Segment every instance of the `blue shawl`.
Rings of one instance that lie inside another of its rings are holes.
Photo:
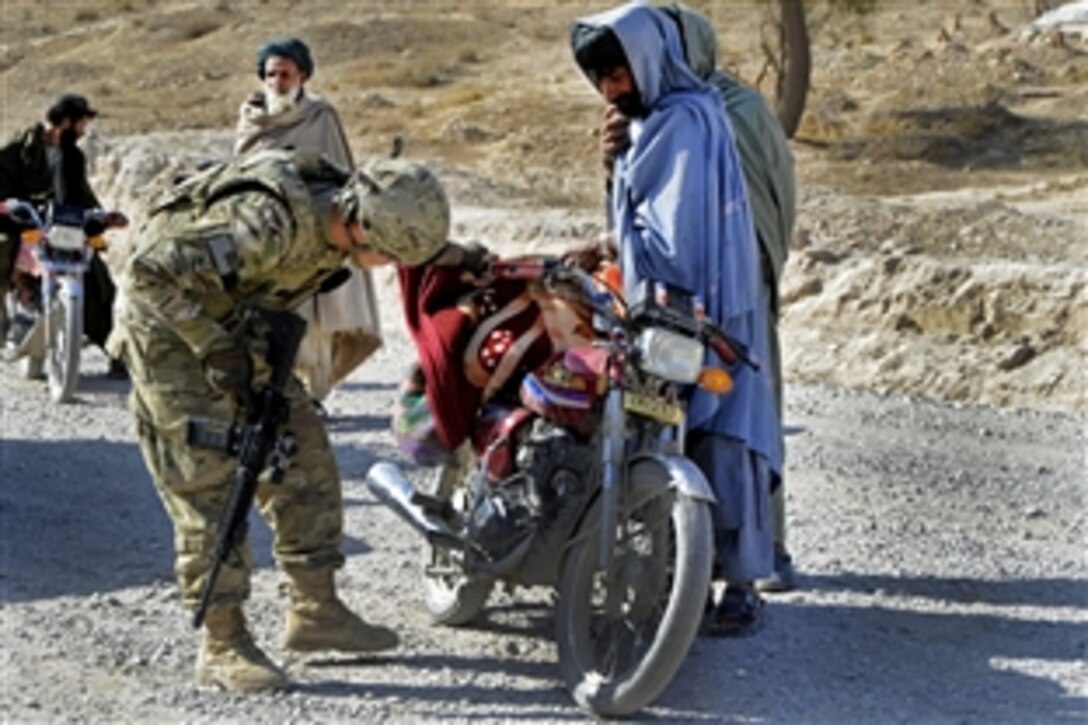
[[[585,25],[610,27],[622,44],[648,115],[631,123],[631,148],[615,162],[611,206],[627,293],[641,280],[648,278],[682,287],[700,296],[708,315],[731,335],[748,345],[756,359],[768,359],[768,318],[755,235],[739,160],[720,94],[697,77],[685,63],[675,23],[662,12],[637,1],[576,22]],[[735,387],[729,394],[720,397],[696,389],[689,404],[689,426],[736,437],[767,459],[770,469],[780,473],[781,459],[777,418],[769,370],[734,369]],[[708,353],[708,364],[722,365],[713,353]]]

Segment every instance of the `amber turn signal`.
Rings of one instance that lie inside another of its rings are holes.
[[[98,251],[104,251],[107,247],[107,242],[104,236],[99,235],[88,238],[88,243],[91,248]]]
[[[733,380],[729,373],[722,369],[709,367],[703,369],[699,374],[697,382],[702,389],[715,394],[724,394],[730,391],[733,387]]]
[[[42,241],[43,235],[40,229],[28,229],[21,232],[20,237],[22,244],[35,245]]]
[[[601,274],[603,282],[616,294],[622,294],[623,288],[622,273],[619,265],[614,263],[610,263],[604,266]]]

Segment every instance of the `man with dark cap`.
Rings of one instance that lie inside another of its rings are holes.
[[[49,107],[43,120],[15,134],[0,150],[0,198],[16,198],[41,205],[54,198],[55,190],[63,185],[78,184],[78,179],[59,179],[62,168],[70,172],[75,170],[55,163],[61,151],[75,147],[78,140],[86,132],[87,123],[98,115],[84,96],[64,93]],[[56,158],[51,158],[51,152],[56,153]]]
[[[243,155],[261,149],[293,149],[319,152],[346,170],[354,168],[353,156],[340,119],[334,107],[324,98],[306,93],[305,85],[314,74],[314,62],[308,46],[296,37],[271,40],[260,48],[257,55],[257,74],[264,88],[250,95],[240,108],[235,147],[236,154]],[[307,334],[299,351],[296,369],[314,399],[323,400],[336,382],[347,376],[382,345],[380,323],[374,282],[369,270],[353,269],[351,277],[336,289],[305,302],[299,311],[309,322]]]
[[[90,209],[101,206],[87,179],[86,160],[77,142],[85,135],[88,125],[98,114],[85,97],[74,94],[62,94],[47,111],[44,120],[15,135],[0,151],[0,199],[16,198],[42,205],[47,202]],[[84,331],[93,343],[103,347],[112,327],[112,310],[115,288],[107,266],[95,251],[85,278]],[[18,233],[0,218],[0,291],[6,292],[12,282],[13,268],[19,245]],[[108,375],[119,378],[125,374],[119,361],[111,360]],[[124,219],[119,214],[115,220],[123,223]]]
[[[615,157],[610,208],[625,286],[629,292],[644,279],[676,285],[699,296],[709,317],[762,361],[768,358],[769,342],[758,249],[738,155],[719,94],[691,71],[685,59],[677,26],[665,13],[640,1],[574,22],[570,39],[577,62],[606,101],[630,121],[630,147]],[[716,494],[714,519],[718,566],[728,586],[707,616],[708,631],[715,634],[738,634],[752,631],[760,624],[763,603],[752,584],[772,571],[773,547],[769,514],[771,485],[781,472],[781,453],[773,386],[765,368],[756,371],[743,366],[734,370],[734,389],[723,397],[695,389],[689,402],[688,455],[698,464]],[[710,364],[722,365],[712,352]]]

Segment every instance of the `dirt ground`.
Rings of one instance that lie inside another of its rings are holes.
[[[957,400],[1064,410],[1085,410],[1085,262],[1088,248],[1088,50],[1071,36],[1023,34],[1036,2],[948,0],[938,3],[879,2],[865,15],[810,2],[814,71],[808,109],[794,144],[801,190],[794,253],[785,275],[784,337],[789,378]],[[313,47],[317,70],[309,87],[337,104],[358,156],[386,153],[396,135],[404,137],[408,155],[439,164],[463,221],[458,233],[477,237],[503,251],[527,243],[562,245],[599,229],[603,187],[594,152],[601,103],[571,60],[566,40],[570,20],[601,6],[583,2],[221,2],[153,3],[137,0],[32,3],[6,0],[0,30],[0,75],[4,100],[0,131],[8,132],[37,118],[57,91],[85,92],[104,111],[91,141],[101,195],[138,219],[152,191],[184,163],[228,155],[238,103],[255,87],[255,49],[273,35],[292,32]],[[694,2],[720,30],[723,63],[750,81],[761,77],[764,3]],[[119,265],[126,245],[122,239],[113,255]]]
[[[765,630],[740,641],[698,640],[679,677],[644,718],[668,721],[789,722],[1064,722],[1088,717],[1085,430],[1088,309],[1088,46],[1066,36],[1021,34],[1037,3],[1026,0],[883,1],[863,15],[810,2],[814,75],[806,114],[793,145],[801,185],[797,232],[783,281],[791,543],[803,575],[801,591],[773,598]],[[348,563],[340,578],[350,604],[401,631],[405,645],[388,658],[287,663],[300,688],[286,695],[247,699],[193,689],[189,682],[195,646],[172,585],[169,527],[141,462],[123,400],[128,384],[104,379],[105,360],[91,348],[78,403],[52,407],[40,383],[19,380],[17,365],[0,365],[0,720],[12,722],[566,720],[582,718],[558,683],[547,592],[502,594],[480,628],[457,631],[430,627],[419,602],[417,542],[362,487],[367,465],[395,454],[388,433],[388,409],[407,349],[391,273],[381,272],[386,348],[331,397],[329,426],[345,481]],[[483,241],[501,252],[560,249],[600,230],[601,180],[595,153],[599,101],[570,59],[565,37],[571,19],[605,6],[583,2],[257,2],[114,0],[71,2],[5,0],[0,6],[0,134],[29,125],[61,90],[83,92],[103,111],[87,144],[101,198],[138,220],[153,192],[181,168],[229,155],[237,104],[255,86],[254,49],[273,34],[296,33],[313,47],[318,67],[310,88],[337,104],[358,156],[385,153],[396,134],[406,139],[406,155],[432,161],[455,201],[455,237]],[[760,75],[760,2],[694,2],[719,29],[724,63],[749,80]],[[249,611],[259,638],[277,659],[282,600],[264,526],[254,523],[258,569]],[[109,261],[118,269],[130,240],[115,237]]]

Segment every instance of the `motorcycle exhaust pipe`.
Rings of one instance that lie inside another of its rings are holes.
[[[433,546],[450,549],[468,549],[468,543],[443,521],[432,516],[415,500],[417,493],[414,487],[395,464],[388,462],[377,462],[368,470],[366,477],[367,486],[378,499],[428,540]]]

